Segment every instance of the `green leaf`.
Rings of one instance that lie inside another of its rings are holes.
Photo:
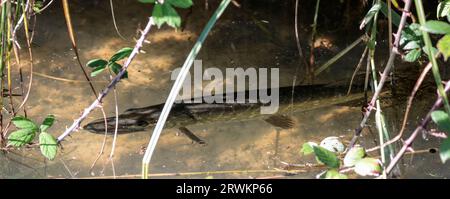
[[[193,4],[192,0],[165,0],[169,3],[175,7],[182,8],[188,8],[192,6]]]
[[[57,152],[57,142],[55,138],[51,135],[45,132],[41,132],[39,136],[39,141],[41,153],[47,158],[52,161],[55,157]]]
[[[86,65],[91,68],[96,68],[102,66],[104,66],[108,64],[108,61],[101,59],[92,59],[94,60],[90,60]]]
[[[447,34],[438,41],[437,46],[437,47],[444,57],[445,61],[447,61],[447,59],[450,55],[450,35],[448,34]]]
[[[17,116],[12,119],[13,124],[18,128],[23,129],[28,129],[32,131],[36,131],[37,129],[37,125],[35,123],[28,119],[22,116]]]
[[[419,45],[418,41],[411,41],[407,43],[403,48],[403,50],[410,50],[415,49],[423,47]]]
[[[170,26],[174,28],[179,28],[181,24],[181,19],[177,12],[173,7],[166,3],[162,5],[163,14],[165,19],[165,22]]]
[[[437,18],[439,19],[441,17],[445,17],[449,15],[450,13],[450,0],[445,0],[443,1],[442,1],[438,4],[437,9]]]
[[[404,60],[408,62],[413,62],[417,61],[417,60],[420,56],[422,51],[419,47],[419,49],[414,49],[410,51],[404,56]]]
[[[339,137],[333,136],[329,136],[331,137],[327,137],[320,142],[320,146],[326,149],[335,153],[340,153],[344,152],[345,148],[344,144],[339,140]]]
[[[422,32],[420,29],[420,25],[416,23],[413,23],[403,29],[400,40],[400,45],[403,46],[409,42],[414,41],[421,46],[423,46],[422,37]]]
[[[319,161],[331,168],[339,168],[340,164],[338,157],[332,152],[322,147],[318,146],[313,146],[313,149],[315,154]]]
[[[94,77],[96,76],[105,70],[106,66],[106,65],[104,66],[100,66],[96,68],[92,71],[90,75],[92,76],[90,77]]]
[[[448,133],[450,133],[450,120],[448,115],[445,111],[439,110],[432,112],[431,116],[433,121],[437,124],[438,128],[442,131],[444,131]]]
[[[441,145],[439,151],[441,160],[444,164],[449,158],[450,160],[450,138],[448,138],[444,140]]]
[[[118,51],[111,57],[110,62],[114,62],[118,61],[127,57],[132,53],[133,49],[134,48],[126,47],[124,48],[123,48]]]
[[[113,61],[110,65],[112,71],[117,75],[120,71],[122,68],[122,66],[121,65],[114,62]],[[128,78],[128,74],[127,71],[125,71],[123,77],[122,75],[122,79],[127,78]]]
[[[162,5],[160,4],[155,4],[155,5],[153,9],[152,16],[154,20],[154,21],[158,28],[159,28],[165,23],[165,19],[163,14]]]
[[[331,169],[326,172],[326,174],[321,176],[323,179],[348,179],[348,177],[344,174],[339,173],[336,169]]]
[[[450,32],[450,24],[449,24],[445,22],[433,20],[428,20],[421,28],[421,30],[431,33],[436,34],[449,34]]]
[[[304,155],[308,155],[314,152],[313,146],[317,146],[317,144],[313,142],[306,142],[308,143],[304,143],[300,152],[304,154]]]
[[[433,56],[436,56],[437,52],[438,54],[438,49],[436,49],[436,48],[432,46],[431,48]],[[422,46],[422,51],[426,53],[428,55],[426,46],[424,46],[423,48]]]
[[[144,3],[155,3],[155,0],[138,0],[139,2]]]
[[[362,176],[378,176],[381,174],[382,170],[381,164],[380,160],[372,158],[365,158],[356,162],[354,169],[355,173]]]
[[[360,28],[361,29],[363,29],[373,18],[377,12],[381,9],[381,5],[379,4],[374,4],[368,12],[361,23]]]
[[[391,10],[392,23],[396,26],[398,27],[400,23],[401,17],[398,13],[393,10]],[[381,3],[381,10],[383,14],[387,17],[388,17],[388,8],[386,3],[382,1],[380,1]],[[406,25],[408,24],[407,22]]]
[[[8,145],[14,146],[16,147],[20,147],[31,142],[34,139],[35,135],[35,131],[33,131],[29,129],[21,129],[11,133],[8,137]]]
[[[362,147],[358,145],[356,145],[348,151],[344,158],[343,163],[344,161],[344,166],[349,167],[354,166],[356,162],[362,159],[365,155],[365,149]]]
[[[44,132],[53,125],[55,118],[55,116],[53,115],[48,115],[44,120],[41,125],[40,127],[40,131],[43,132]]]

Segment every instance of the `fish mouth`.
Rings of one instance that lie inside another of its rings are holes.
[[[108,117],[110,118],[106,118],[106,127],[105,124],[105,120],[103,119],[98,119],[89,123],[84,126],[83,125],[83,129],[88,131],[92,133],[96,133],[98,134],[105,133],[105,129],[106,130],[108,134],[112,134],[116,132],[116,118],[114,117]],[[117,133],[119,134],[123,134],[135,132],[140,131],[144,131],[147,126],[149,126],[148,122],[143,120],[127,119],[120,119],[119,117],[117,128]]]

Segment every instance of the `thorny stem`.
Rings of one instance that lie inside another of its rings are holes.
[[[405,111],[401,128],[400,132],[393,138],[385,143],[381,145],[367,150],[367,152],[368,152],[379,149],[380,147],[384,147],[393,143],[399,140],[402,136],[406,127],[407,122],[409,115],[410,109],[412,105],[412,102],[415,96],[425,77],[428,73],[430,70],[432,66],[431,62],[429,62],[426,66],[417,80],[415,85],[409,97],[407,102],[407,106]]]
[[[403,11],[398,29],[396,34],[394,43],[393,47],[390,52],[389,58],[385,68],[381,76],[380,81],[370,102],[368,105],[367,109],[364,113],[364,116],[359,126],[355,131],[355,134],[350,143],[348,147],[348,150],[352,148],[356,142],[360,135],[374,107],[375,103],[378,98],[390,72],[392,68],[398,49],[401,33],[405,25],[406,21],[411,5],[411,0],[405,0],[404,10]]]
[[[146,36],[149,32],[153,24],[153,19],[151,16],[144,30],[142,31],[141,36],[137,41],[135,46],[132,52],[124,64],[123,68],[100,94],[97,98],[90,106],[85,109],[79,118],[75,120],[73,124],[68,128],[67,128],[65,132],[58,137],[57,142],[60,143],[66,136],[70,135],[70,133],[79,128],[81,123],[95,108],[99,107],[102,100],[108,93],[120,80],[125,73],[132,61],[136,56],[139,52],[140,48],[142,47],[145,40]]]
[[[431,119],[431,113],[441,106],[442,106],[443,102],[443,97],[439,96],[437,100],[435,102],[433,106],[429,111],[426,116],[413,132],[407,140],[405,140],[403,146],[392,160],[388,166],[385,173],[389,174],[392,170],[394,167],[402,157],[407,150],[411,145],[419,133],[420,133],[425,130],[427,125]],[[450,82],[447,82],[445,86],[444,92],[448,92],[450,89]]]

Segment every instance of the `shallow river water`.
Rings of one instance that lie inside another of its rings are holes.
[[[150,168],[150,173],[167,178],[204,178],[212,174],[215,178],[240,178],[277,176],[282,174],[264,172],[252,173],[233,173],[211,174],[216,171],[271,170],[282,167],[281,161],[298,164],[315,163],[314,158],[302,156],[299,151],[303,143],[309,141],[318,142],[328,136],[340,136],[347,143],[361,119],[360,107],[332,106],[311,111],[294,113],[295,125],[293,129],[279,130],[261,120],[230,122],[218,122],[205,125],[193,125],[188,128],[208,143],[204,147],[193,143],[183,135],[178,135],[175,129],[166,129],[160,138]],[[290,17],[266,7],[255,6],[251,14],[245,14],[234,6],[230,6],[208,37],[198,58],[202,60],[204,68],[213,67],[280,67],[280,86],[289,86],[300,63],[296,49],[293,22]],[[34,66],[33,87],[26,108],[29,117],[39,122],[48,114],[54,114],[58,120],[49,132],[55,136],[60,135],[94,99],[89,86],[85,81],[74,56],[67,33],[61,5],[56,3],[37,17],[34,45]],[[152,130],[118,136],[113,161],[108,161],[113,137],[107,137],[104,153],[90,170],[99,153],[104,139],[103,135],[90,133],[84,130],[79,130],[62,142],[63,149],[54,161],[45,161],[37,149],[28,149],[0,155],[0,178],[92,178],[120,176],[133,178],[140,173],[144,147],[148,144]],[[173,83],[170,79],[171,73],[174,69],[181,66],[203,27],[217,5],[217,1],[210,1],[210,10],[204,10],[203,1],[194,1],[196,4],[191,14],[187,11],[180,12],[185,26],[183,31],[176,31],[167,27],[152,30],[148,38],[151,43],[144,46],[145,55],[140,53],[129,68],[129,79],[123,80],[117,85],[119,112],[131,108],[163,103],[167,96]],[[71,4],[72,18],[81,58],[84,63],[93,58],[107,58],[122,47],[134,46],[138,27],[143,27],[151,13],[151,6],[132,1],[114,1],[117,25],[125,40],[121,39],[116,32],[113,25],[108,1],[94,1],[90,3],[75,1]],[[423,153],[404,157],[401,168],[403,178],[446,178],[450,176],[449,164],[442,165],[437,154]],[[359,46],[318,77],[315,83],[328,83],[343,79],[347,82],[363,50],[363,46]],[[318,45],[324,48],[323,56],[317,56],[318,66],[362,34],[358,33],[344,41],[330,33],[325,32],[318,37],[323,40]],[[434,94],[419,99],[412,113],[407,133],[412,130],[434,100]],[[389,122],[397,132],[403,113],[403,106],[385,108]],[[413,147],[417,150],[439,147],[439,141],[431,138],[427,141],[419,137]],[[114,116],[114,98],[111,92],[104,101],[103,106],[108,116]],[[373,135],[365,131],[366,138],[362,142],[372,147],[377,135],[374,123],[370,119]],[[106,74],[93,78],[95,87],[99,92],[107,83],[109,78]],[[320,169],[309,169],[290,178],[314,178]],[[101,117],[101,111],[95,110],[83,124]],[[24,61],[23,68],[29,82],[29,65]],[[200,172],[175,177],[170,173]],[[267,34],[258,24],[262,25],[274,34]],[[307,38],[301,29],[303,46]],[[387,59],[380,56],[380,66]],[[58,80],[47,76],[59,77],[66,80]],[[26,59],[26,50],[21,52]],[[302,68],[298,76],[303,77]],[[19,77],[16,70],[13,75]]]

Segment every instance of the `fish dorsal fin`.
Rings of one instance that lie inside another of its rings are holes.
[[[265,119],[265,121],[274,126],[277,127],[284,129],[288,129],[293,128],[294,124],[294,120],[290,117],[285,115],[277,114],[275,114]]]

